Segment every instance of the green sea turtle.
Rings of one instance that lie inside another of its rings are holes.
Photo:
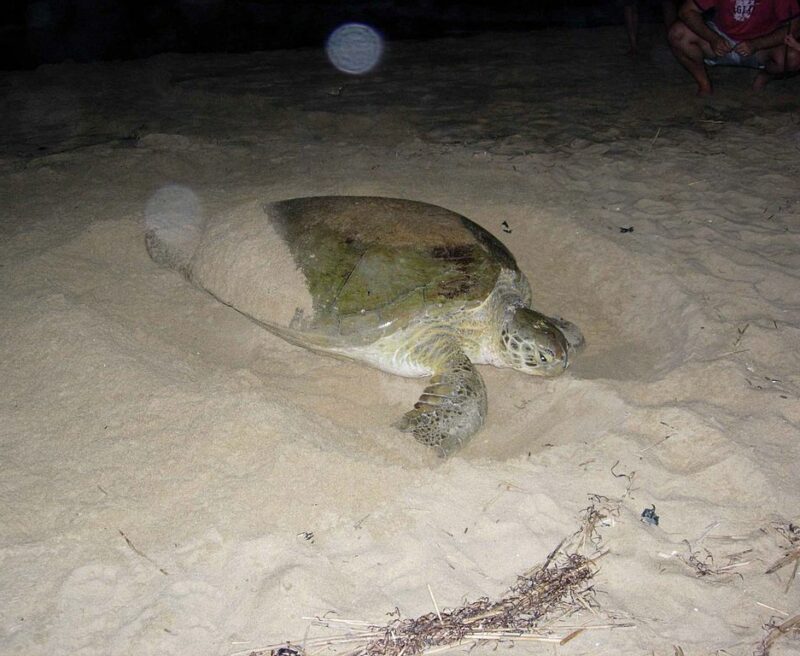
[[[328,196],[291,199],[260,206],[250,205],[205,223],[173,211],[151,220],[145,242],[152,259],[181,271],[191,282],[284,339],[320,353],[357,360],[390,373],[412,377],[432,377],[416,405],[395,425],[446,456],[464,443],[482,426],[487,410],[486,387],[474,364],[491,364],[535,375],[554,376],[564,371],[574,350],[583,343],[577,327],[563,320],[550,318],[530,308],[531,288],[508,249],[490,233],[463,216],[437,206],[415,201],[380,197]]]

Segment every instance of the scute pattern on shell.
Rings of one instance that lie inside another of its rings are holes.
[[[270,219],[288,244],[297,265],[306,277],[314,306],[313,317],[304,317],[303,330],[344,335],[373,330],[375,326],[392,322],[400,325],[426,311],[435,312],[439,306],[455,304],[474,306],[485,300],[494,288],[501,267],[517,268],[513,257],[493,236],[461,215],[439,207],[409,200],[371,197],[348,198],[312,197],[271,204],[268,209]]]

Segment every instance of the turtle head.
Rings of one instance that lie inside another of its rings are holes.
[[[568,344],[564,335],[550,318],[526,307],[520,307],[511,311],[501,330],[499,350],[500,358],[506,366],[531,375],[552,376],[560,374],[568,366]]]

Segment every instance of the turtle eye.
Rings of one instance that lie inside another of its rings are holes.
[[[546,347],[540,348],[540,360],[543,362],[547,362],[551,361],[555,359],[555,351]]]

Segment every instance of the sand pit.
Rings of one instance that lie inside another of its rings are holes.
[[[607,551],[593,577],[596,609],[582,609],[560,623],[590,628],[556,650],[560,654],[752,654],[773,627],[800,613],[800,581],[790,581],[794,561],[768,575],[767,568],[800,545],[800,275],[800,126],[796,109],[798,79],[775,82],[760,96],[751,96],[747,71],[715,71],[718,95],[702,102],[655,34],[650,58],[634,63],[625,57],[622,31],[610,28],[508,34],[388,45],[381,67],[365,77],[348,77],[331,69],[320,50],[192,57],[169,54],[127,63],[57,65],[2,76],[0,295],[0,653],[26,655],[231,654],[326,632],[305,619],[322,614],[382,624],[396,607],[405,618],[445,609],[485,596],[495,599],[581,526],[587,506],[603,507],[597,547]],[[491,406],[485,428],[464,450],[445,462],[390,426],[417,398],[424,384],[309,353],[273,337],[148,258],[143,239],[146,220],[164,190],[180,188],[184,210],[211,216],[273,200],[315,194],[375,194],[429,201],[467,215],[505,241],[532,282],[536,308],[577,322],[589,345],[564,377],[538,380],[483,366]],[[772,654],[800,653],[798,633],[790,627],[771,644]],[[518,643],[514,653],[554,653],[550,644]],[[641,522],[642,511],[655,506],[659,525]]]

